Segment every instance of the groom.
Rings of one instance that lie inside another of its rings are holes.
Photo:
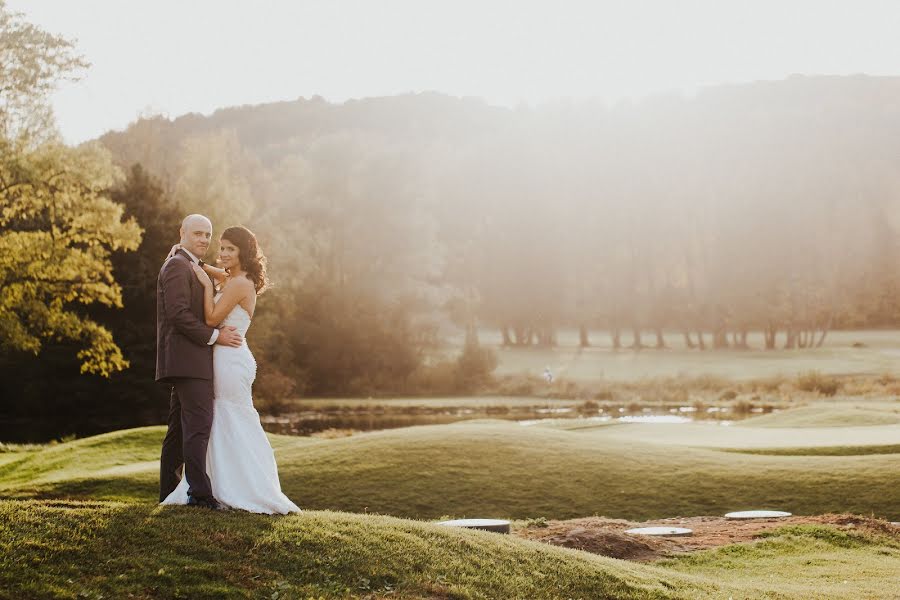
[[[194,273],[190,263],[203,264],[200,258],[206,254],[211,241],[212,225],[209,219],[201,215],[193,214],[185,218],[180,229],[181,250],[163,264],[159,274],[157,286],[157,351],[156,380],[171,386],[168,430],[163,443],[160,464],[160,501],[164,500],[179,484],[181,466],[189,486],[189,505],[217,508],[221,507],[213,496],[211,483],[206,470],[206,456],[213,416],[213,368],[212,345],[217,344],[239,348],[243,339],[234,327],[213,328],[207,325],[204,316],[204,288]]]

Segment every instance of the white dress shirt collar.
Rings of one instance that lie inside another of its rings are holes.
[[[198,261],[200,260],[195,255],[183,247],[182,249],[191,259],[195,264],[199,264]]]

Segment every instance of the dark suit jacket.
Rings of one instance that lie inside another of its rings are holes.
[[[206,325],[204,315],[204,289],[191,268],[191,260],[187,254],[180,250],[164,263],[159,274],[157,286],[157,348],[156,381],[166,381],[177,376],[211,380],[213,376],[212,357],[212,345],[207,345],[215,329]]]

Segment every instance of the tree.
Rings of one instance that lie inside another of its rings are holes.
[[[174,195],[176,201],[190,212],[203,213],[213,221],[214,233],[232,225],[250,225],[254,207],[253,196],[254,190],[248,172],[254,165],[254,160],[244,152],[234,131],[222,131],[187,139],[183,142],[180,155],[181,159],[175,184]],[[261,186],[257,185],[257,194]]]
[[[161,183],[151,176],[138,164],[128,170],[126,181],[110,190],[111,198],[124,209],[126,218],[134,218],[145,228],[138,251],[116,251],[111,254],[114,278],[121,287],[122,308],[96,303],[77,309],[86,316],[110,330],[130,367],[108,377],[86,376],[80,372],[80,362],[76,357],[79,346],[77,341],[51,339],[43,341],[39,361],[27,353],[0,353],[0,397],[10,401],[0,403],[0,423],[23,423],[20,427],[4,429],[0,434],[17,441],[37,441],[72,434],[80,437],[117,429],[164,422],[168,411],[169,391],[154,381],[156,352],[155,291],[158,272],[163,259],[177,236],[182,214],[161,189]]]
[[[58,141],[46,98],[56,83],[87,63],[71,54],[71,43],[23,22],[18,14],[8,12],[0,0],[0,115],[0,289],[0,348],[38,353],[45,340],[71,340],[80,342],[81,372],[107,376],[128,366],[109,330],[75,311],[73,304],[121,306],[121,290],[113,279],[110,252],[120,249],[134,250],[141,240],[141,230],[133,219],[122,221],[123,209],[106,195],[119,176],[108,151],[98,144],[87,144],[71,149]]]
[[[89,305],[95,302],[121,308],[121,289],[113,279],[110,252],[120,249],[135,250],[140,242],[141,230],[133,219],[122,221],[123,209],[105,195],[118,176],[108,153],[98,145],[88,145],[75,149],[55,143],[46,143],[31,152],[18,152],[0,159],[0,283],[4,291],[0,303],[0,335],[4,347],[38,353],[45,339],[66,339],[81,341],[84,347],[78,352],[83,372],[107,376],[128,366],[108,330],[74,311],[71,304]]]
[[[75,79],[74,74],[90,65],[82,58],[74,54],[72,42],[44,31],[22,19],[22,14],[8,11],[5,0],[0,0],[0,83],[0,140],[28,140],[34,143],[55,136],[52,113],[48,100],[49,95],[60,81]],[[4,154],[10,148],[3,147]]]

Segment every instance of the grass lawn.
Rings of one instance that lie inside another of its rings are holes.
[[[637,564],[486,532],[461,530],[390,517],[313,510],[281,518],[237,512],[218,513],[184,507],[159,507],[146,503],[27,501],[0,501],[0,599],[26,598],[270,598],[537,599],[840,598],[891,598],[900,548],[897,539],[873,534],[851,534],[825,527],[794,528],[752,545],[726,547],[689,557],[655,564]]]
[[[608,440],[619,440],[621,444],[648,443],[701,448],[774,450],[770,454],[799,454],[794,452],[775,450],[805,448],[804,454],[882,454],[900,441],[900,402],[875,400],[851,403],[843,401],[815,401],[810,405],[737,421],[725,426],[713,421],[675,424],[665,423],[641,423],[619,424],[611,421],[600,422],[583,419],[565,419],[549,420],[536,426],[601,436]],[[876,452],[863,448],[881,446]],[[844,451],[832,450],[842,446]]]
[[[713,578],[746,589],[756,587],[760,598],[897,598],[900,584],[900,543],[897,536],[885,537],[837,530],[829,527],[804,525],[784,528],[766,536],[765,540],[752,544],[736,544],[655,563],[681,573]]]
[[[783,428],[806,427],[846,427],[900,424],[900,403],[896,403],[890,408],[879,405],[862,407],[843,405],[832,406],[820,404],[795,408],[786,411],[754,417],[740,422],[740,427],[768,427]]]
[[[484,330],[480,337],[483,344],[495,347],[499,360],[497,374],[504,375],[528,374],[539,377],[548,365],[555,374],[571,381],[628,380],[635,381],[651,377],[672,377],[706,375],[735,380],[743,380],[795,375],[813,370],[830,375],[853,374],[885,374],[900,375],[900,331],[830,331],[823,348],[765,351],[762,334],[753,331],[748,338],[752,350],[742,351],[727,350],[705,351],[686,349],[681,333],[673,332],[666,334],[667,350],[648,348],[636,352],[626,347],[614,352],[608,332],[594,332],[591,337],[592,347],[579,349],[577,330],[560,330],[558,334],[558,345],[555,349],[499,347],[499,333]],[[458,352],[462,341],[448,347],[448,355]],[[655,345],[655,337],[644,335],[643,344]],[[622,341],[626,346],[632,343],[627,334]],[[777,340],[779,348],[784,342],[782,333]]]
[[[790,427],[757,426],[611,424],[571,429],[548,424],[528,426],[492,419],[380,431],[332,439],[271,435],[284,491],[305,510],[301,514],[282,517],[157,506],[158,460],[164,427],[144,427],[43,446],[0,444],[0,599],[39,598],[357,598],[361,599],[630,598],[897,598],[900,543],[897,533],[840,530],[830,526],[794,526],[749,544],[736,544],[646,564],[631,563],[509,536],[440,527],[428,521],[452,517],[567,518],[600,515],[637,520],[722,513],[734,510],[773,508],[800,514],[851,512],[900,520],[900,424],[874,424],[894,415],[895,402],[856,406],[834,403],[775,414]],[[855,424],[850,427],[829,426],[841,418]]]
[[[627,432],[660,426],[617,425],[588,431],[567,431],[544,427],[526,427],[510,422],[487,420],[375,432],[334,439],[272,436],[284,491],[303,508],[378,513],[412,518],[465,517],[527,518],[532,517],[563,518],[597,515],[637,520],[722,513],[734,510],[776,508],[800,514],[853,512],[900,521],[900,454],[813,456],[747,454],[643,440]],[[17,460],[0,466],[0,496],[19,498],[66,498],[153,501],[157,494],[159,446],[165,431],[160,426],[111,433],[25,452]],[[698,424],[711,432],[727,428]],[[789,447],[782,438],[772,448]],[[748,432],[766,432],[771,430],[744,428]],[[857,439],[855,445],[869,445]]]

